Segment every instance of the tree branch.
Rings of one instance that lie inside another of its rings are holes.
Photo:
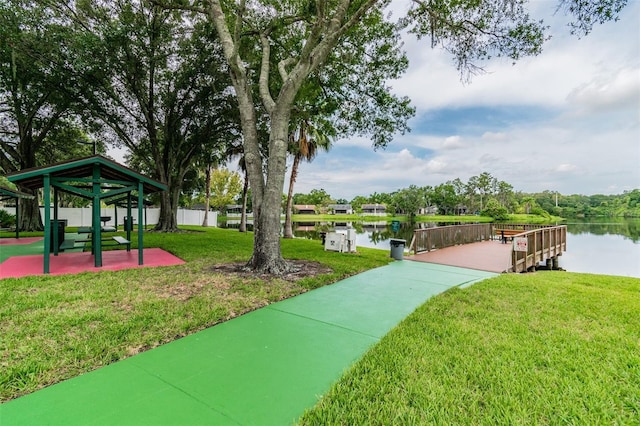
[[[262,100],[266,110],[270,115],[275,107],[275,102],[270,94],[269,85],[270,59],[270,46],[268,36],[264,33],[260,35],[262,47],[262,54],[261,67],[259,81],[259,89]]]
[[[288,78],[289,74],[287,70],[286,71],[286,67],[291,65],[295,63],[296,59],[292,57],[283,60],[279,62],[278,67],[279,72],[282,79],[284,81]]]
[[[189,11],[203,14],[207,15],[207,11],[203,8],[198,7],[190,4],[175,4],[167,3],[161,0],[149,0],[151,4],[153,4],[167,10],[178,10]]]

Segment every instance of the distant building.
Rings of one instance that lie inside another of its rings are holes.
[[[460,204],[455,207],[454,212],[455,215],[465,215],[468,213],[468,209],[466,205],[465,205]]]
[[[293,212],[296,214],[315,214],[316,212],[316,206],[314,205],[294,205],[293,208]]]
[[[431,206],[418,209],[417,215],[436,215],[438,212],[438,207],[436,206]]]
[[[333,214],[353,214],[353,209],[351,205],[349,204],[332,204],[327,207],[332,210]]]
[[[379,216],[386,216],[386,206],[382,204],[363,204],[362,207],[362,215]]]
[[[235,204],[233,205],[226,205],[225,207],[227,217],[228,216],[240,216],[242,213],[242,205]]]

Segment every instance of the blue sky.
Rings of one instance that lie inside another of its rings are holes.
[[[409,96],[418,111],[410,123],[412,131],[404,135],[397,135],[387,149],[374,151],[368,138],[359,137],[336,141],[330,153],[320,153],[312,163],[302,164],[294,192],[308,193],[312,189],[323,189],[336,198],[351,200],[354,196],[390,192],[413,185],[436,185],[457,178],[467,181],[469,177],[485,172],[523,192],[558,191],[563,194],[614,194],[640,187],[640,0],[630,0],[619,21],[597,26],[589,36],[580,39],[568,33],[566,16],[553,14],[557,1],[540,0],[532,2],[532,15],[543,18],[551,27],[552,38],[545,46],[542,54],[534,58],[525,58],[514,65],[509,61],[496,61],[485,64],[486,74],[474,77],[470,84],[463,85],[450,57],[444,52],[408,36],[404,42],[411,64],[403,79],[389,83],[397,94]],[[398,15],[406,6],[406,2],[396,1],[392,6]]]

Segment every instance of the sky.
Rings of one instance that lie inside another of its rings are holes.
[[[410,97],[417,114],[409,122],[412,132],[396,136],[385,150],[374,150],[370,138],[358,137],[335,141],[329,153],[322,152],[310,163],[301,164],[294,193],[308,193],[313,189],[323,189],[335,199],[352,200],[355,196],[388,193],[411,186],[435,186],[457,178],[466,183],[470,177],[486,172],[498,180],[511,184],[515,191],[530,193],[548,190],[567,195],[619,194],[640,187],[640,0],[629,0],[618,21],[596,26],[588,36],[581,38],[571,35],[567,26],[570,17],[554,13],[557,2],[553,0],[532,0],[531,11],[533,16],[543,18],[550,29],[551,38],[537,57],[522,59],[514,65],[508,60],[497,60],[484,64],[486,73],[473,78],[470,84],[463,84],[450,56],[443,51],[431,48],[428,40],[417,41],[412,35],[404,38],[410,68],[400,80],[389,82],[395,94]],[[406,2],[396,1],[393,5],[395,16],[402,12]]]
[[[322,152],[310,163],[301,163],[293,193],[308,193],[313,189],[323,189],[335,199],[352,200],[356,195],[368,196],[375,193],[389,193],[411,186],[435,186],[457,178],[466,183],[470,177],[486,172],[498,180],[506,182],[516,191],[531,193],[550,191],[566,195],[620,194],[627,190],[640,189],[640,0],[629,0],[618,21],[595,26],[591,34],[581,38],[571,35],[567,26],[570,18],[561,13],[554,14],[558,0],[531,0],[529,9],[532,16],[550,26],[551,39],[546,42],[540,55],[522,59],[514,65],[510,60],[496,60],[483,64],[486,72],[473,78],[471,83],[463,84],[450,56],[439,48],[432,49],[428,40],[417,41],[411,34],[403,38],[410,68],[402,78],[388,83],[397,95],[410,97],[417,114],[409,122],[411,132],[396,136],[386,149],[374,150],[370,138],[356,137],[334,141],[329,153]],[[393,0],[391,8],[394,17],[402,16],[410,0]],[[122,150],[112,149],[109,154],[119,159],[124,155]],[[284,191],[288,192],[289,176],[287,172]],[[237,164],[228,164],[229,169],[237,170]]]

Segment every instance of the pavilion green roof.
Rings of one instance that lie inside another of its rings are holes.
[[[34,197],[33,195],[18,191],[4,186],[0,186],[0,201],[4,201],[10,199],[14,199],[16,200],[20,198],[27,199],[33,199]]]
[[[115,182],[142,183],[144,193],[147,194],[166,190],[167,186],[158,181],[140,174],[129,168],[105,157],[98,155],[94,156],[87,157],[34,168],[26,169],[8,174],[7,177],[9,181],[18,184],[22,187],[34,190],[44,186],[44,177],[47,175],[52,178],[61,178],[71,181],[75,179],[79,181],[92,178],[96,164],[100,170],[100,178],[105,182]]]

